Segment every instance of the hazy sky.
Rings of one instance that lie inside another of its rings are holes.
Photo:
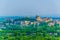
[[[0,16],[35,16],[37,14],[41,16],[60,16],[60,0],[0,0]]]

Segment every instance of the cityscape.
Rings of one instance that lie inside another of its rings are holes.
[[[32,17],[21,17],[17,16],[9,17],[1,17],[0,20],[0,40],[60,40],[60,20],[46,17],[43,17],[43,18],[37,15],[38,16]]]

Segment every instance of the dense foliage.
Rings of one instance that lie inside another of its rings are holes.
[[[1,30],[0,28],[0,40],[60,40],[60,26],[56,24],[54,26],[50,26],[46,25],[49,23],[41,23],[41,25],[40,26],[36,25],[32,24],[34,25],[22,26],[21,28],[21,25],[10,25],[6,26],[6,29],[2,28]]]

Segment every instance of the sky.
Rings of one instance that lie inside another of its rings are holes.
[[[0,0],[0,16],[33,16],[37,15],[42,16],[47,16],[56,17],[60,17],[60,0]]]

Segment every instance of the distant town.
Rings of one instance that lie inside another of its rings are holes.
[[[41,26],[42,21],[43,22],[48,23],[48,26],[54,26],[56,24],[60,25],[60,20],[54,20],[51,18],[46,18],[48,17],[42,18],[39,16],[34,17],[36,18],[24,17],[22,18],[18,17],[14,19],[14,18],[7,17],[0,21],[0,25],[1,27],[9,25],[21,25],[22,27],[25,26],[32,25],[33,24],[39,26]],[[2,19],[1,17],[0,19]]]
[[[36,18],[32,17],[4,17],[2,18],[1,16],[0,21],[0,32],[1,36],[0,34],[0,39],[5,40],[46,40],[44,39],[49,40],[60,40],[60,20],[55,19],[55,21],[53,18],[49,18],[47,17],[41,18],[41,17],[37,15],[37,16],[34,17]]]

